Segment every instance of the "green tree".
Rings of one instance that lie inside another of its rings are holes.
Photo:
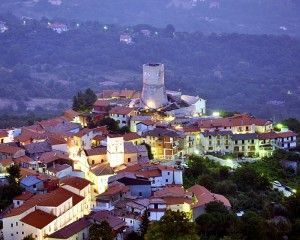
[[[89,239],[92,240],[113,240],[114,238],[113,231],[108,222],[107,221],[103,221],[99,224],[95,223],[89,228]]]
[[[21,178],[20,167],[18,165],[14,164],[15,165],[11,165],[7,170],[8,174],[9,174],[8,176],[8,180],[10,184],[19,185],[20,179]]]
[[[256,213],[251,211],[248,212],[247,212],[241,217],[241,221],[239,227],[239,232],[243,235],[246,240],[249,240],[266,239],[266,223],[264,219]]]
[[[141,145],[143,145],[147,148],[148,156],[148,157],[150,160],[154,158],[151,147],[150,145],[146,143],[142,143]]]
[[[125,240],[143,240],[143,238],[137,233],[133,231],[134,232],[129,233],[125,238]]]
[[[227,208],[220,202],[213,202],[206,204],[205,209],[206,213],[199,216],[196,220],[197,227],[199,235],[205,237],[213,237],[217,239],[219,239],[224,236],[227,235],[231,234],[236,231],[237,221],[237,217],[229,212]]]
[[[35,239],[32,234],[29,235],[23,238],[23,240],[35,240]]]
[[[112,132],[117,132],[119,131],[119,127],[118,122],[113,119],[109,117],[107,117],[102,119],[96,123],[96,126],[107,126],[107,129]]]
[[[86,90],[84,94],[85,96],[85,105],[87,109],[91,110],[93,106],[97,99],[97,95],[89,88],[87,89]]]
[[[143,239],[146,234],[148,230],[150,222],[148,215],[148,211],[147,210],[145,211],[144,212],[141,218],[140,230],[139,228],[141,235]]]
[[[145,240],[199,240],[199,237],[196,232],[196,228],[194,223],[189,221],[188,216],[183,212],[178,211],[176,212],[167,210],[164,216],[158,221],[153,223],[148,230],[145,236]]]

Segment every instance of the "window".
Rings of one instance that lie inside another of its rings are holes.
[[[13,223],[11,223],[11,227],[13,227]]]
[[[17,205],[21,204],[19,203],[21,202],[17,201]]]
[[[166,173],[169,175],[170,175],[170,172]]]
[[[36,184],[35,185],[34,183],[33,188],[36,188]]]
[[[24,232],[22,232],[22,235],[24,235]]]
[[[246,143],[244,142],[246,141],[242,140],[242,144]]]
[[[168,183],[168,179],[166,179],[167,184]]]
[[[139,196],[142,196],[142,192],[139,192]]]
[[[18,226],[18,222],[16,222],[16,226]]]
[[[126,159],[129,161],[127,162],[131,162],[131,158]]]
[[[95,163],[94,159],[93,161],[92,159],[92,165],[96,164]]]
[[[247,125],[246,127],[246,131],[249,131],[249,127]]]
[[[156,202],[154,205],[154,209],[158,209],[158,204]]]

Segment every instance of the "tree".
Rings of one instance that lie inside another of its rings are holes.
[[[34,240],[35,239],[32,234],[29,235],[23,238],[23,240]]]
[[[239,228],[239,232],[244,236],[246,240],[250,240],[265,239],[266,237],[266,223],[264,219],[260,216],[254,212],[250,211],[248,212],[247,212],[242,216]]]
[[[153,223],[148,230],[145,236],[145,240],[199,240],[199,237],[196,232],[196,228],[194,223],[189,221],[189,219],[186,213],[178,211],[176,212],[167,210],[164,216],[158,221]]]
[[[20,167],[18,165],[14,164],[15,165],[12,165],[7,169],[8,175],[9,173],[8,180],[10,184],[19,185],[20,180],[21,176],[20,171]]]
[[[148,156],[148,157],[150,160],[154,158],[151,148],[151,146],[150,145],[146,143],[142,143],[141,145],[143,145],[147,148]]]
[[[95,223],[89,228],[89,239],[92,240],[113,240],[114,238],[113,231],[108,222],[107,221],[103,221],[99,224]]]
[[[86,92],[79,91],[73,98],[73,102],[72,109],[76,111],[87,112],[92,110],[93,105],[97,99],[97,97],[95,93],[89,88],[84,91]]]
[[[141,237],[142,237],[143,239],[146,234],[148,230],[150,221],[148,215],[148,211],[146,211],[148,210],[144,211],[143,216],[142,214],[140,228]]]
[[[119,130],[119,126],[117,122],[113,119],[109,117],[107,117],[102,119],[96,123],[96,126],[107,126],[107,129],[112,132],[118,132]]]
[[[92,109],[93,105],[96,101],[97,99],[97,95],[89,88],[87,89],[86,90],[84,94],[85,96],[85,104],[86,108],[91,109]]]
[[[129,233],[125,238],[125,240],[143,240],[143,238],[137,233],[133,231],[134,232]]]
[[[196,220],[197,227],[198,231],[199,236],[205,236],[214,237],[217,239],[219,239],[224,236],[230,234],[236,230],[237,220],[236,216],[230,213],[227,208],[223,205],[223,203],[215,201],[216,202],[211,202],[207,204],[206,203],[205,210],[207,212],[199,216]]]

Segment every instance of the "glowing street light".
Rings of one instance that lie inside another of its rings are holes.
[[[216,111],[212,113],[212,116],[216,117],[220,117],[220,112]]]

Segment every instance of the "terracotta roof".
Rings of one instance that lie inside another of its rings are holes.
[[[72,198],[73,207],[74,206],[83,200],[84,198],[67,190],[62,188],[59,188],[49,193],[35,195],[30,198],[22,205],[20,207],[11,209],[5,216],[5,217],[9,217],[19,215],[24,212],[36,206],[47,206],[56,207],[60,205],[69,199]]]
[[[52,149],[51,145],[47,142],[46,141],[42,142],[37,142],[25,145],[24,147],[27,153],[32,154],[42,153],[46,152],[50,152]]]
[[[91,156],[102,155],[106,155],[107,151],[107,147],[95,147],[97,148],[87,149],[89,150],[84,150],[87,156]]]
[[[181,197],[163,197],[163,198],[165,201],[167,205],[174,205],[183,204],[185,203],[192,204],[192,199],[188,197],[183,196]]]
[[[77,233],[90,226],[93,223],[87,218],[89,217],[84,217],[66,226],[50,235],[49,238],[60,239],[68,239]]]
[[[7,167],[15,163],[14,162],[12,159],[13,158],[8,158],[6,159],[0,159],[0,165],[4,166],[2,167]]]
[[[125,193],[129,191],[129,187],[125,186],[126,185],[117,181],[116,181],[112,183],[111,182],[108,186],[108,189],[103,193],[99,195],[99,197],[106,196],[110,196],[114,195],[118,193]]]
[[[17,200],[26,201],[32,197],[33,195],[34,197],[34,194],[30,192],[26,191],[23,192],[23,193],[15,197],[14,200]]]
[[[297,134],[291,131],[280,132],[276,132],[272,131],[273,132],[263,133],[258,134],[258,139],[263,140],[268,139],[285,138],[289,137],[293,137],[297,136]]]
[[[113,107],[115,108],[111,109],[109,113],[112,114],[128,115],[129,114],[133,111],[135,110],[132,108],[126,107],[122,107],[116,106],[118,107]]]
[[[38,209],[36,209],[36,210],[30,213],[20,220],[20,221],[32,226],[39,229],[42,229],[56,219],[57,217],[51,214],[50,214]]]
[[[154,193],[154,197],[162,198],[164,199],[166,197],[184,197],[185,195],[185,189],[181,186],[168,186],[164,188],[155,192]]]
[[[151,120],[147,119],[149,120],[143,120],[135,125],[139,125],[137,124],[143,124],[149,126],[155,125],[155,122]]]
[[[110,106],[111,101],[109,100],[98,99],[94,104],[95,107],[106,107]]]
[[[90,186],[90,181],[87,180],[79,177],[69,177],[64,179],[60,182],[64,185],[68,185],[80,190],[81,190],[88,186],[89,184]]]
[[[113,175],[114,173],[113,169],[108,165],[110,164],[103,163],[101,164],[99,164],[91,168],[91,172],[97,176],[108,175]]]
[[[95,220],[97,222],[107,221],[111,227],[114,231],[119,231],[126,227],[125,221],[117,217],[112,215],[109,211],[98,211],[96,212],[91,214],[91,218]]]
[[[179,137],[179,134],[175,131],[169,129],[161,128],[155,128],[155,129],[148,131],[143,134],[143,136],[162,137],[173,137],[171,138]]]
[[[96,135],[93,139],[93,140],[98,141],[102,141],[106,139],[107,137],[108,136],[100,135]]]
[[[75,135],[76,137],[80,137],[80,138],[90,133],[91,132],[93,132],[93,130],[88,128],[84,128],[82,129],[77,133]]]
[[[4,130],[0,129],[0,138],[4,138],[8,136],[8,134],[6,130]]]
[[[17,152],[24,149],[22,149],[22,148],[14,146],[11,146],[7,144],[0,144],[0,152],[2,153],[11,154],[15,154]]]
[[[131,133],[126,133],[123,135],[124,141],[129,141],[137,139],[142,138],[141,136],[134,132],[129,132]]]
[[[48,171],[53,173],[55,174],[66,169],[71,168],[72,170],[72,167],[70,165],[66,164],[56,164],[52,167],[48,168]]]
[[[68,109],[70,110],[66,110],[64,113],[64,117],[68,119],[66,120],[72,121],[73,119],[74,118],[78,116],[80,116],[78,115],[80,114],[72,109]]]
[[[25,155],[14,159],[13,160],[16,165],[17,164],[27,163],[33,160],[29,157]]]
[[[231,117],[223,118],[206,119],[202,119],[198,121],[197,122],[199,128],[203,128],[222,127],[226,127],[243,126],[252,125],[263,126],[268,125],[273,123],[269,120],[256,118],[248,114],[238,114]]]
[[[39,161],[40,161],[45,164],[52,162],[56,160],[62,159],[65,160],[69,160],[69,156],[66,154],[62,152],[58,151],[52,151],[43,153],[42,154],[39,159]]]
[[[197,200],[195,204],[193,204],[193,208],[196,207],[201,206],[213,201],[221,201],[225,206],[230,207],[231,207],[231,205],[228,199],[221,195],[212,193],[209,190],[202,186],[198,185],[195,185],[190,188],[186,191],[196,197]]]

